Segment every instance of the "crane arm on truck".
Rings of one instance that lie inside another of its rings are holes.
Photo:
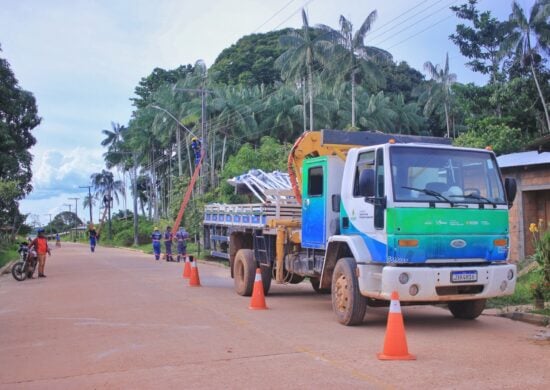
[[[305,159],[318,156],[335,155],[345,161],[347,153],[351,148],[381,144],[389,142],[404,143],[409,143],[413,142],[420,143],[450,144],[452,140],[438,137],[409,135],[388,134],[377,131],[352,131],[330,130],[326,130],[304,132],[297,140],[291,149],[288,158],[287,166],[290,180],[293,192],[299,204],[302,202],[301,192],[302,178],[302,166]]]
[[[294,144],[289,154],[287,167],[293,192],[299,204],[301,204],[302,200],[301,196],[302,174],[301,172],[304,159],[312,157],[316,157],[326,155],[336,155],[344,161],[348,150],[360,145],[339,143],[336,138],[331,141],[334,143],[323,143],[324,131],[309,131],[302,134]],[[331,131],[335,133],[346,133],[338,131]],[[346,139],[342,136],[342,140]]]

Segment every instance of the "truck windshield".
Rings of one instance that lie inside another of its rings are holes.
[[[468,203],[505,204],[504,190],[496,162],[492,153],[457,149],[440,149],[416,146],[393,145],[390,149],[390,157],[394,200],[404,202],[421,202]]]

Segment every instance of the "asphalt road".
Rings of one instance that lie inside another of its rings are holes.
[[[174,388],[181,389],[354,389],[511,388],[548,389],[550,385],[550,344],[533,339],[540,327],[485,315],[474,321],[454,320],[446,310],[428,306],[403,308],[409,351],[418,356],[416,361],[379,361],[375,355],[382,350],[388,308],[368,308],[363,326],[346,327],[336,323],[331,310],[330,296],[315,294],[308,282],[290,286],[273,285],[267,300],[269,311],[248,310],[250,299],[235,295],[228,269],[216,264],[198,263],[202,287],[191,288],[182,277],[182,263],[155,262],[151,256],[132,251],[99,247],[93,255],[84,245],[64,244],[63,248],[55,248],[46,265],[47,278],[17,282],[9,275],[0,276],[0,388],[48,389]]]

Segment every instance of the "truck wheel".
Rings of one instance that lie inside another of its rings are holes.
[[[476,300],[456,301],[448,302],[449,309],[455,318],[472,320],[478,317],[482,313],[485,308],[486,303],[486,299],[480,299]]]
[[[237,293],[242,296],[251,296],[253,288],[256,267],[256,263],[253,250],[249,249],[240,249],[236,255],[234,263],[234,288]]]
[[[320,288],[320,278],[310,278],[310,282],[315,292],[319,293],[320,294],[327,294],[331,293],[331,289],[329,288]]]
[[[271,284],[272,280],[272,269],[273,268],[269,267],[260,266],[262,278],[262,282],[264,291],[264,295],[267,295],[270,289]]]
[[[361,324],[366,311],[367,299],[360,294],[356,273],[356,261],[352,258],[341,258],[337,263],[333,272],[332,283],[332,307],[339,323],[349,326]]]

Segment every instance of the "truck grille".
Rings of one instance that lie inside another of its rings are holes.
[[[456,295],[465,294],[463,295],[472,294],[478,294],[482,292],[485,286],[482,285],[462,285],[458,286],[446,286],[436,287],[436,292],[439,296],[452,295]]]

